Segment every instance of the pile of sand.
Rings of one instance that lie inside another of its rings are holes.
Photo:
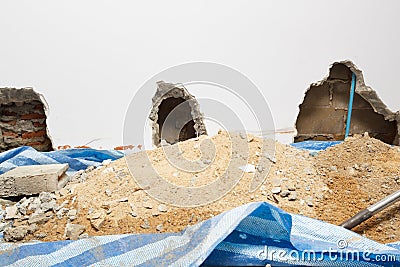
[[[349,138],[343,143],[319,153],[317,157],[310,156],[307,151],[301,150],[269,140],[268,145],[275,148],[275,155],[263,153],[263,140],[252,136],[242,136],[248,145],[248,163],[255,167],[254,172],[243,172],[237,168],[243,177],[230,192],[212,203],[200,207],[184,208],[159,202],[146,193],[132,176],[125,158],[112,162],[106,166],[80,173],[62,190],[56,194],[58,206],[63,203],[64,214],[54,216],[39,228],[36,233],[27,235],[25,240],[35,239],[39,236],[44,241],[48,241],[65,239],[65,230],[68,224],[82,225],[83,236],[135,233],[177,232],[188,226],[249,202],[265,201],[273,204],[286,211],[339,224],[359,211],[383,197],[399,189],[399,174],[400,152],[397,147],[391,147],[377,140],[366,137]],[[163,148],[136,153],[127,157],[137,163],[148,157],[152,165],[159,175],[174,184],[190,187],[196,187],[208,184],[224,175],[228,165],[233,159],[243,157],[244,151],[232,149],[230,135],[224,131],[212,137],[205,136],[179,143],[180,155],[190,160],[203,160],[204,156],[199,149],[204,144],[213,144],[215,151],[215,157],[204,160],[204,170],[197,172],[186,172],[174,166],[169,158],[165,156]],[[399,204],[391,208],[358,227],[356,231],[380,242],[397,241],[400,231],[398,227],[398,214]],[[262,160],[268,160],[270,168],[265,180],[254,192],[249,193],[249,187],[255,174],[260,171],[257,167]],[[24,219],[16,219],[17,225],[24,225]],[[233,174],[228,172],[225,179],[234,179]]]

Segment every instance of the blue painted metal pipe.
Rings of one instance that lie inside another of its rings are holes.
[[[352,74],[352,79],[350,91],[350,96],[348,108],[348,112],[347,116],[346,127],[345,138],[347,138],[349,134],[350,128],[351,119],[353,103],[355,89],[356,77],[356,76],[353,72]]]

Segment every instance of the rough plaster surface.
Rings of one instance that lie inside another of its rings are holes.
[[[4,151],[21,146],[31,146],[40,151],[48,151],[53,150],[52,141],[49,134],[46,121],[48,108],[47,104],[43,96],[36,92],[31,88],[24,88],[20,89],[12,88],[0,88],[0,151]]]
[[[14,169],[1,175],[0,176],[0,197],[18,196],[38,194],[42,192],[54,192],[65,185],[67,176],[62,176],[67,170],[69,166],[68,164],[50,164],[48,165],[43,165],[21,166]]]
[[[355,66],[351,61],[342,61],[332,64],[329,75],[321,81],[311,84],[307,90],[296,121],[296,128],[298,132],[295,138],[295,142],[306,140],[342,140],[344,137],[348,106],[350,85],[351,83],[351,72],[355,73],[356,77],[356,83],[350,132],[350,134],[360,134],[367,131],[372,136],[388,143],[399,144],[399,133],[400,129],[399,125],[400,117],[399,112],[392,112],[382,101],[374,90],[365,84],[362,71]]]
[[[179,141],[183,141],[192,137],[208,134],[203,120],[203,115],[200,111],[199,104],[193,95],[192,96],[182,84],[175,84],[159,81],[157,84],[157,90],[152,100],[153,104],[149,117],[152,122],[152,138],[154,146],[160,146],[162,138],[169,144],[173,144]],[[172,109],[161,108],[167,103]],[[193,131],[193,136],[189,133],[181,133],[184,131]],[[160,120],[161,117],[166,119],[163,121]],[[170,113],[168,114],[162,114],[159,112]],[[167,118],[169,114],[171,117]]]

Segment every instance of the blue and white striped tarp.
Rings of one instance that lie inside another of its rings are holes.
[[[0,262],[2,266],[200,266],[264,266],[269,263],[273,266],[400,266],[400,243],[396,243],[384,245],[368,239],[344,228],[302,216],[287,213],[267,203],[258,202],[245,205],[219,215],[208,220],[189,227],[180,233],[156,234],[99,236],[75,241],[65,241],[19,244],[0,243]]]
[[[0,154],[0,174],[4,173],[18,166],[51,164],[68,163],[69,167],[67,174],[71,175],[80,170],[85,169],[90,166],[99,166],[103,161],[109,159],[114,160],[125,156],[122,152],[111,150],[100,150],[83,148],[62,150],[47,152],[38,152],[33,147],[24,146],[1,153]]]

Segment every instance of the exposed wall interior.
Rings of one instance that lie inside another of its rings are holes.
[[[193,138],[200,135],[207,134],[205,125],[203,121],[203,116],[200,111],[199,104],[193,95],[190,94],[184,86],[178,84],[166,83],[161,81],[157,83],[157,90],[155,95],[153,98],[153,105],[151,113],[149,117],[152,122],[152,132],[153,144],[158,147],[163,139],[170,144],[174,144],[178,142]]]
[[[350,95],[352,72],[356,73],[356,83],[351,120],[350,134],[362,134],[367,131],[370,136],[381,140],[390,144],[399,144],[399,129],[398,124],[399,112],[395,113],[389,110],[381,100],[373,89],[365,85],[362,73],[351,61],[344,61],[335,63],[331,66],[328,77],[319,82],[312,84],[306,92],[303,102],[299,107],[300,109],[296,122],[297,135],[293,141],[298,142],[308,140],[343,140],[345,136],[348,107]]]
[[[39,151],[49,151],[53,150],[52,142],[48,134],[46,110],[47,110],[46,103],[41,95],[37,93],[31,88],[24,88],[20,89],[10,88],[0,88],[0,152],[15,148],[22,146],[30,146]]]

